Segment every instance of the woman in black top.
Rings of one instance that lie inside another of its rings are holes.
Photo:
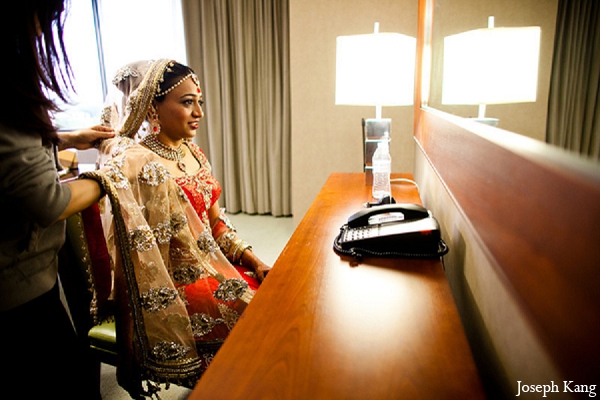
[[[19,398],[40,398],[54,395],[58,398],[93,398],[99,395],[84,372],[85,360],[76,352],[75,333],[67,313],[60,300],[57,279],[57,254],[65,239],[65,218],[97,202],[103,194],[96,181],[82,179],[62,185],[58,180],[53,147],[85,149],[93,146],[94,141],[114,137],[110,129],[98,127],[67,133],[58,133],[52,122],[51,113],[59,110],[48,94],[53,93],[67,102],[66,90],[70,87],[71,73],[62,38],[65,13],[65,0],[20,0],[11,3],[0,26],[0,75],[3,79],[4,102],[0,107],[0,360],[0,383],[4,390],[20,391]]]

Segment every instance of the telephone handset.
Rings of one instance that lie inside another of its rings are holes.
[[[415,204],[406,203],[404,204],[391,204],[376,206],[359,211],[350,216],[348,220],[349,227],[355,228],[360,226],[373,225],[378,223],[408,221],[430,217],[430,212],[422,206]]]
[[[334,248],[337,252],[359,258],[363,256],[429,258],[439,257],[447,253],[448,249],[441,237],[439,224],[428,209],[416,204],[405,203],[375,206],[359,211],[350,216],[347,223],[340,228],[340,232],[334,242]]]

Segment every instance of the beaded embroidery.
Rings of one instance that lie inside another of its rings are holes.
[[[128,148],[134,145],[135,141],[132,139],[128,137],[123,136],[119,136],[114,143],[111,151],[110,156],[114,158],[120,155]]]
[[[184,284],[191,284],[197,281],[203,274],[203,270],[195,266],[190,263],[182,263],[174,268],[173,274],[173,278],[178,282]]]
[[[187,201],[191,203],[207,229],[210,229],[210,222],[207,211],[212,206],[214,202],[219,196],[221,192],[221,187],[212,174],[210,165],[204,154],[194,143],[188,142],[187,145],[196,159],[200,164],[200,169],[195,173],[174,178],[180,187],[185,188],[190,197],[189,197],[182,191],[186,197]]]
[[[115,75],[112,81],[113,84],[116,85],[122,81],[123,81],[130,77],[139,77],[138,73],[129,66],[125,66],[125,67],[120,68]]]
[[[150,313],[154,313],[166,309],[170,305],[176,301],[178,294],[178,290],[165,287],[154,287],[141,294],[141,302],[143,307],[146,311]]]
[[[130,95],[127,101],[125,106],[125,110],[127,114],[132,114],[136,109],[137,100],[139,93],[138,89],[135,89]]]
[[[150,251],[155,244],[155,238],[151,229],[149,226],[145,225],[146,226],[140,226],[136,228],[129,232],[130,248],[139,252]]]
[[[209,253],[215,253],[219,248],[217,244],[211,234],[205,231],[200,234],[198,239],[197,242],[199,248],[203,251]]]
[[[172,236],[176,236],[187,224],[187,217],[181,213],[173,213],[171,216],[171,222],[170,220]]]
[[[100,117],[101,123],[104,126],[111,126],[111,118],[112,108],[109,106],[107,106],[102,109]]]
[[[214,293],[214,297],[219,300],[226,302],[235,300],[238,298],[242,297],[248,288],[248,284],[245,280],[237,278],[233,278],[231,279],[227,279],[219,284],[218,288]]]
[[[150,162],[144,165],[138,176],[138,180],[142,183],[152,186],[157,186],[167,181],[170,177],[170,173],[168,169],[161,164],[157,162]]]
[[[183,359],[191,349],[178,343],[161,341],[157,343],[152,350],[152,354],[154,358],[163,361],[175,361]]]
[[[120,169],[120,164],[114,160],[109,160],[106,164],[106,169],[105,171],[106,175],[117,189],[129,189],[129,182],[127,178]]]
[[[186,203],[190,203],[189,199],[186,194],[184,190],[179,186],[177,186],[176,191],[177,189],[177,194],[180,199]]]
[[[171,230],[171,224],[169,220],[164,222],[159,222],[153,230],[154,236],[159,244],[168,244],[170,241],[172,235]]]
[[[201,337],[211,332],[217,323],[225,322],[221,319],[213,319],[210,315],[203,313],[198,313],[191,316],[190,319],[192,326],[192,330],[195,338]]]

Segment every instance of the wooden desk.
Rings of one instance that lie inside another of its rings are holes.
[[[331,175],[279,257],[265,282],[193,391],[188,399],[272,399],[276,400],[289,399],[468,399],[484,398],[482,386],[440,260],[365,259],[359,264],[348,258],[337,255],[332,248],[333,241],[348,216],[362,208],[364,202],[371,200],[370,187],[365,185],[363,173],[335,173]],[[412,184],[393,184],[392,193],[398,202],[420,203],[418,192]]]

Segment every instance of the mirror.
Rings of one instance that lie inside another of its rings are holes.
[[[547,109],[554,43],[554,37],[558,0],[488,0],[475,2],[471,0],[435,0],[431,47],[431,76],[429,98],[426,106],[462,117],[478,117],[478,105],[450,105],[442,104],[442,98],[444,39],[447,36],[488,27],[488,16],[494,16],[494,27],[516,27],[539,26],[541,30],[540,53],[538,74],[537,97],[535,102],[506,104],[487,104],[485,116],[499,119],[498,127],[513,132],[538,140],[545,141]]]

